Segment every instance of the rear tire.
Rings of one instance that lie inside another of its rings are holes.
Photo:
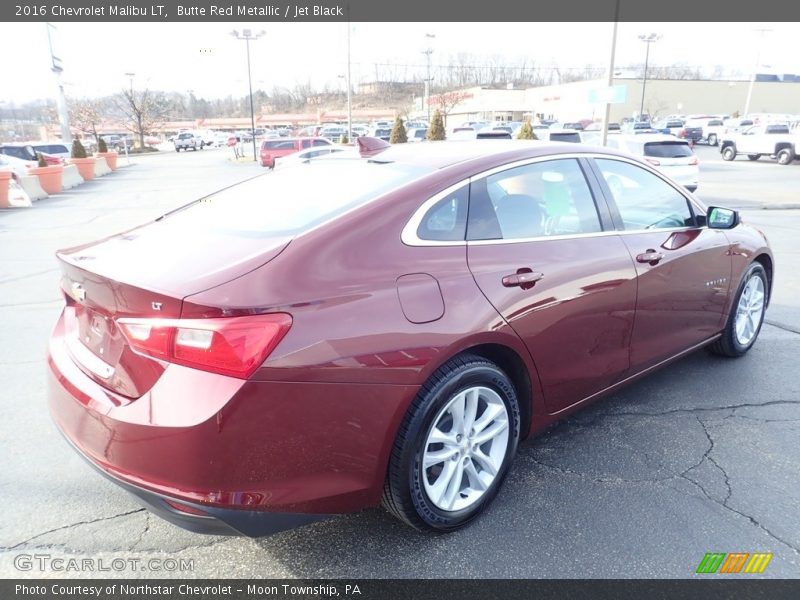
[[[710,352],[717,355],[734,358],[742,356],[750,350],[756,341],[762,325],[769,298],[769,284],[765,269],[760,263],[754,261],[746,271],[738,288],[727,323],[720,338],[708,347]]]
[[[708,144],[711,146],[717,146],[718,144],[718,140],[716,134],[710,134],[708,137]]]
[[[500,488],[515,454],[520,436],[520,411],[516,390],[506,374],[490,361],[476,355],[462,355],[452,359],[440,367],[421,388],[400,426],[391,454],[384,488],[383,505],[393,515],[417,529],[446,532],[465,526],[479,515],[491,502]]]

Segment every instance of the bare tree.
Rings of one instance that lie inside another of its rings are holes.
[[[471,97],[471,93],[461,90],[457,90],[455,91],[447,92],[433,96],[429,100],[432,106],[436,106],[443,116],[445,127],[446,125],[447,117],[452,110],[459,104],[465,100]]]
[[[125,127],[138,137],[138,146],[144,149],[145,143],[144,139],[146,134],[166,119],[168,102],[162,92],[155,92],[146,87],[142,92],[131,89],[122,89],[115,99],[117,107],[125,119]]]
[[[98,128],[103,120],[104,109],[102,100],[96,99],[83,98],[69,101],[69,114],[70,124],[84,134],[90,134],[99,142]]]

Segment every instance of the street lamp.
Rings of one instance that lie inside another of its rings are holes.
[[[430,126],[431,115],[430,112],[430,91],[431,73],[430,75],[431,67],[431,57],[433,50],[430,46],[422,52],[426,57],[426,77],[424,89],[424,98],[427,108],[427,120]],[[425,37],[431,40],[435,39],[435,34],[426,33]]]
[[[750,108],[752,94],[758,70],[760,67],[760,63],[762,47],[765,34],[772,31],[772,29],[766,28],[756,28],[754,31],[760,34],[757,50],[755,63],[749,84],[747,96],[744,110],[743,117],[748,115]]]
[[[133,78],[134,78],[136,74],[132,72],[127,72],[123,74],[129,78],[130,88],[130,93],[132,97],[133,95]]]
[[[246,41],[249,93],[251,120],[251,134],[253,146],[253,161],[257,160],[255,132],[254,105],[253,102],[252,83],[251,70],[250,51],[249,44],[251,40],[254,41],[267,33],[263,30],[254,33],[251,29],[247,28],[241,31],[233,30],[230,34],[238,40],[242,40]]]
[[[647,73],[649,58],[650,45],[658,41],[663,36],[653,33],[647,35],[643,34],[638,36],[640,40],[646,44],[646,55],[643,78],[643,82],[639,115],[639,120],[642,119],[644,108],[645,92],[647,77]]]

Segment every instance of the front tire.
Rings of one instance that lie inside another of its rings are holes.
[[[757,262],[753,262],[745,273],[740,284],[727,322],[721,338],[714,342],[709,348],[712,353],[728,357],[740,357],[747,353],[755,343],[761,328],[769,298],[769,284],[764,266]]]
[[[734,146],[729,145],[722,149],[722,159],[726,161],[733,161],[736,157],[737,153]]]
[[[784,148],[777,153],[777,160],[778,164],[783,165],[789,165],[795,159],[794,154],[790,148]]]
[[[476,355],[463,355],[452,359],[439,368],[422,387],[407,413],[398,433],[391,455],[384,489],[383,504],[390,513],[417,529],[447,532],[463,527],[473,520],[489,505],[501,486],[516,451],[520,436],[520,410],[516,390],[506,374],[492,362]]]

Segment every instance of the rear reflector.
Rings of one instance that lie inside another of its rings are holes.
[[[165,503],[175,510],[188,514],[199,516],[203,516],[207,517],[210,516],[208,513],[192,506],[186,505],[176,502],[170,500],[164,499]]]
[[[239,378],[247,378],[257,369],[275,348],[291,327],[292,317],[284,312],[268,314],[239,317],[196,319],[148,319],[124,318],[117,321],[130,346],[138,353],[168,362]]]

